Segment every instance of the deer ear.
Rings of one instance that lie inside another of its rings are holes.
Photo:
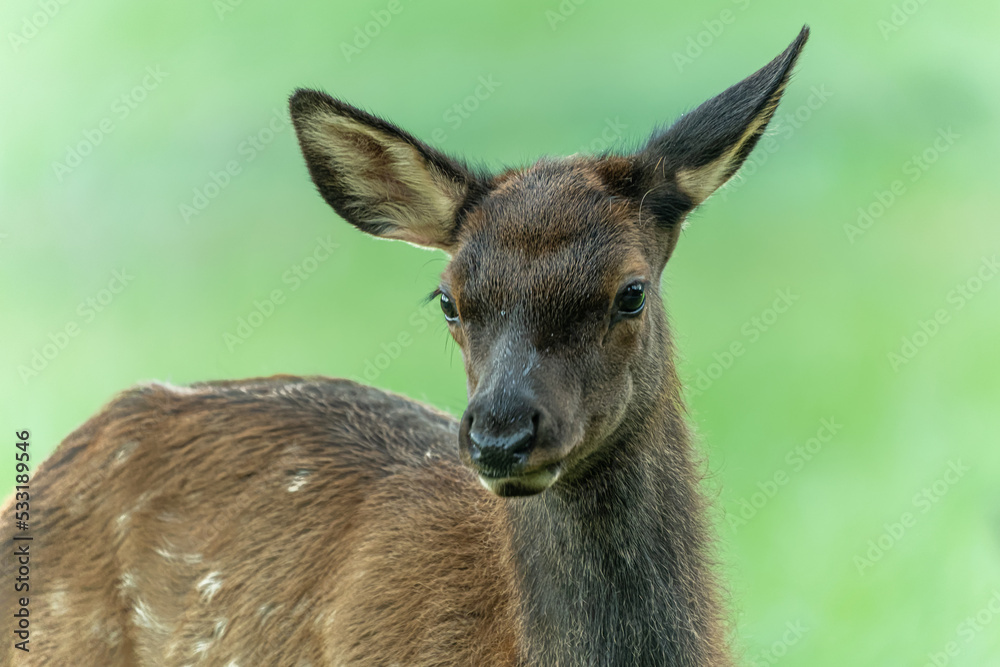
[[[462,164],[428,146],[394,125],[318,91],[298,89],[290,99],[290,112],[300,146],[312,179],[324,199],[346,220],[363,231],[379,237],[402,240],[421,246],[450,250],[455,242],[458,215],[470,198],[485,189],[484,181]]]
[[[638,203],[640,220],[653,219],[665,261],[669,258],[678,240],[684,217],[722,185],[739,169],[765,130],[780,100],[795,62],[810,33],[807,25],[786,50],[760,70],[682,117],[666,130],[653,136],[642,150],[627,157],[607,156],[598,159],[597,168],[611,192]]]
[[[804,26],[798,36],[785,51],[760,70],[684,115],[667,130],[652,138],[640,155],[646,167],[671,177],[680,193],[690,200],[692,207],[701,203],[730,178],[744,162],[764,132],[775,111],[787,84],[793,67],[809,35],[808,26]]]

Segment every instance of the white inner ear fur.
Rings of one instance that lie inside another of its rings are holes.
[[[734,175],[738,169],[729,173],[734,158],[749,139],[757,134],[769,121],[778,105],[785,86],[783,83],[772,95],[765,106],[757,115],[734,144],[716,160],[700,167],[688,169],[678,169],[676,176],[678,185],[693,201],[695,205],[700,204]]]
[[[426,162],[415,148],[407,143],[360,122],[332,113],[319,112],[310,118],[302,136],[327,158],[340,179],[338,185],[349,199],[355,200],[358,216],[371,223],[389,223],[389,228],[381,236],[405,241],[422,246],[430,246],[447,249],[454,217],[466,194],[464,185],[455,182]],[[367,152],[352,135],[378,145],[384,155],[376,157]]]

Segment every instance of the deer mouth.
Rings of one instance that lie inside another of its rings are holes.
[[[562,471],[562,463],[553,463],[530,470],[521,471],[515,474],[504,474],[500,471],[493,471],[481,468],[476,471],[480,483],[488,490],[500,497],[519,497],[535,495],[544,491],[552,485],[559,477]]]

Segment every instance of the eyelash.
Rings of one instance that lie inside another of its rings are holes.
[[[626,318],[638,317],[644,310],[646,302],[646,284],[641,281],[636,281],[626,286],[615,298],[614,303],[619,306],[623,297],[628,291],[638,287],[640,297],[640,301],[637,307],[631,310],[626,311],[618,308],[614,315],[614,319],[618,320]],[[428,304],[435,299],[445,299],[449,302],[457,314],[453,317],[449,317],[446,311],[444,312],[446,320],[452,323],[460,323],[460,318],[457,308],[457,302],[439,287],[434,290],[424,299],[424,303]],[[444,301],[441,300],[442,310],[445,311]]]

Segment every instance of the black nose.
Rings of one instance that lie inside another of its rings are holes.
[[[465,442],[471,462],[481,474],[488,477],[501,478],[516,476],[527,464],[529,455],[535,444],[538,430],[539,414],[537,410],[526,409],[510,416],[498,415],[470,406],[464,417],[460,436]]]

